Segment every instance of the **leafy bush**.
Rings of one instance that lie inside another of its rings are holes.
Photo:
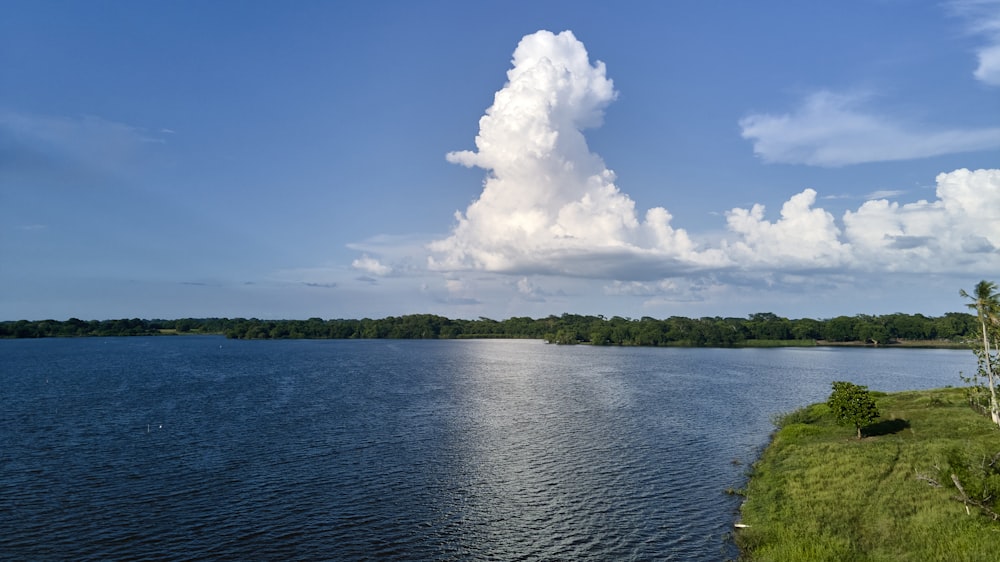
[[[843,381],[834,381],[832,385],[833,391],[826,403],[840,425],[852,425],[856,428],[858,440],[862,438],[862,428],[871,424],[880,416],[874,399],[866,387]]]

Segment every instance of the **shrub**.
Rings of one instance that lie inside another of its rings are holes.
[[[828,399],[827,404],[840,425],[853,425],[857,431],[857,438],[862,439],[862,428],[871,424],[875,419],[879,417],[879,413],[873,397],[866,387],[843,381],[834,381],[832,385],[833,391]]]

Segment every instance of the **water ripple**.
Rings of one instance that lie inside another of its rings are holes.
[[[227,342],[215,338],[138,338],[115,340],[3,341],[0,386],[0,554],[10,559],[449,560],[720,560],[736,554],[725,540],[736,505],[722,490],[742,483],[742,470],[732,459],[749,460],[768,436],[770,414],[823,397],[830,372],[880,372],[905,388],[955,383],[940,376],[971,369],[964,355],[915,352],[872,366],[878,355],[757,350],[684,350],[561,348],[530,342]]]

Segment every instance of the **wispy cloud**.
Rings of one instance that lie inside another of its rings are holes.
[[[739,121],[743,137],[753,142],[754,153],[767,163],[802,164],[820,166],[840,166],[870,162],[904,160],[965,152],[1000,148],[1000,127],[973,129],[933,130],[898,121],[876,113],[865,106],[869,96],[821,91],[809,95],[796,110],[790,113],[775,114],[763,113],[752,114]]]
[[[906,192],[902,190],[877,190],[870,193],[865,196],[866,199],[882,199],[894,197],[898,197]]]
[[[541,288],[534,282],[524,275],[516,281],[515,286],[518,294],[521,299],[531,302],[546,302],[548,294],[548,292]]]
[[[338,286],[337,283],[329,282],[330,283],[307,282],[303,282],[303,285],[310,287],[317,288],[322,288],[326,289],[335,288]]]
[[[481,300],[475,296],[477,288],[474,284],[470,284],[468,281],[457,278],[449,278],[445,280],[444,292],[427,284],[423,284],[422,291],[437,302],[444,304],[464,306],[474,306],[482,304]]]
[[[975,78],[991,86],[1000,86],[1000,0],[955,0],[949,4],[955,12],[965,20],[968,32],[983,39],[985,43],[976,49],[977,66],[974,72]]]
[[[292,268],[275,271],[265,279],[266,283],[288,286],[293,285],[321,288],[333,288],[338,286],[338,281],[345,275],[345,268],[335,267],[308,267],[304,268]]]
[[[165,142],[160,133],[94,116],[72,117],[32,114],[0,110],[0,143],[4,144],[5,156],[0,162],[0,173],[10,174],[22,178],[91,175],[101,176],[118,174],[130,168],[148,144],[161,144]]]
[[[351,267],[358,272],[362,273],[361,277],[371,279],[407,275],[420,274],[426,270],[427,250],[429,235],[409,234],[411,235],[379,235],[359,242],[349,243],[345,247],[362,253],[361,257],[353,260]]]

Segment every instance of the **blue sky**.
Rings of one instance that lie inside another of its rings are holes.
[[[794,318],[901,312],[935,315],[965,309],[957,291],[1000,274],[1000,1],[849,0],[840,2],[304,2],[5,2],[0,31],[0,319],[160,317],[356,318],[430,312],[456,318],[597,314],[626,316],[742,316],[763,310]]]

